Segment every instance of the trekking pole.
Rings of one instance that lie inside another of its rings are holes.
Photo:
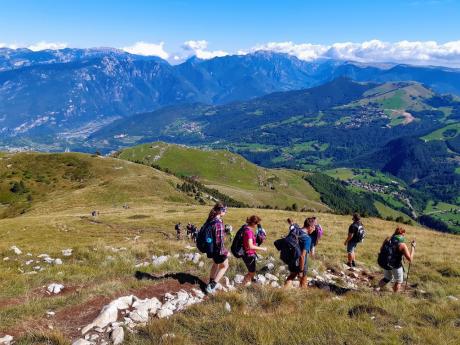
[[[410,271],[411,265],[412,260],[409,263],[407,274],[405,288],[404,287],[404,292],[406,292],[408,284]],[[415,248],[415,238],[411,243],[411,259],[412,257],[412,255]]]

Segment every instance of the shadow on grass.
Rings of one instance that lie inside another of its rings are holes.
[[[135,278],[139,280],[152,280],[154,281],[166,279],[172,279],[177,280],[180,284],[184,284],[188,283],[194,285],[198,285],[201,290],[205,292],[207,284],[198,277],[188,273],[179,272],[175,273],[168,273],[160,276],[156,276],[145,272],[137,271],[135,273]]]

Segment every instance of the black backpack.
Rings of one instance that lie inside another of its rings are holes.
[[[356,224],[356,229],[353,238],[355,241],[356,242],[362,242],[366,234],[364,227],[360,222],[357,226]]]
[[[244,233],[246,229],[246,225],[243,225],[238,231],[235,236],[232,243],[231,248],[232,255],[236,258],[240,258],[244,256],[245,253],[243,245],[243,241]]]
[[[381,248],[377,261],[380,267],[386,270],[390,270],[394,268],[398,268],[398,259],[400,255],[398,255],[398,248],[399,242],[393,238],[386,239]]]
[[[274,242],[276,249],[280,251],[280,259],[286,264],[290,266],[296,266],[301,255],[301,251],[299,243],[299,236],[302,230],[296,225],[294,225],[293,228],[285,238],[279,239]]]
[[[206,253],[208,258],[213,257],[216,249],[214,237],[214,222],[210,221],[205,223],[198,232],[196,240],[196,245],[199,251],[203,253]]]

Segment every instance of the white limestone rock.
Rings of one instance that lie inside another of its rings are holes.
[[[162,307],[157,313],[157,317],[161,319],[162,318],[168,318],[173,315],[173,311],[170,309]]]
[[[267,283],[267,278],[264,276],[260,274],[258,274],[255,279],[258,283],[263,284],[263,285]]]
[[[72,345],[92,345],[90,344],[92,343],[87,340],[81,338],[72,343]]]
[[[129,313],[129,318],[135,322],[139,323],[142,322],[147,322],[148,320],[148,311],[145,309],[135,309],[135,310]]]
[[[118,345],[123,343],[124,339],[124,331],[122,327],[116,327],[118,328],[114,328],[111,334],[111,339],[113,343],[113,345]]]
[[[270,281],[278,281],[279,279],[278,277],[272,274],[268,273],[266,273],[265,276],[266,279]]]
[[[153,257],[152,255],[152,263],[154,266],[158,266],[163,264],[167,262],[169,260],[169,256],[161,255],[163,256],[158,256],[158,257],[154,255]]]
[[[135,299],[134,303],[132,305],[133,308],[140,311],[146,311],[148,315],[149,313],[154,314],[161,308],[162,304],[156,297],[149,299]]]
[[[451,301],[455,301],[454,302],[459,300],[457,297],[450,295],[446,297]]]
[[[231,305],[227,302],[226,301],[224,307],[227,312],[231,312]]]
[[[82,334],[85,334],[90,330],[95,327],[103,328],[107,326],[113,322],[116,322],[118,318],[118,310],[116,306],[114,305],[110,305],[110,304],[103,307],[100,313],[92,323],[82,329]]]
[[[243,282],[244,278],[244,276],[239,274],[237,274],[236,276],[235,274],[234,280],[235,284],[241,284]]]
[[[21,255],[22,253],[22,251],[16,246],[11,246],[10,249],[17,255]]]
[[[14,338],[10,335],[5,335],[4,337],[0,338],[0,344],[3,345],[8,345],[12,344]]]
[[[58,294],[64,289],[64,285],[55,283],[51,283],[53,284],[48,285],[47,290],[49,293]]]
[[[110,302],[110,305],[115,307],[119,310],[124,310],[130,308],[133,303],[134,297],[133,295],[127,295],[129,296],[125,296],[117,298],[117,299]]]
[[[72,255],[73,249],[69,248],[70,249],[65,249],[61,251],[63,256],[67,257]]]

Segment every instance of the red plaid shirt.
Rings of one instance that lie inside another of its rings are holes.
[[[225,232],[224,225],[222,219],[218,218],[216,218],[211,222],[213,223],[215,239],[215,243],[217,247],[219,250],[219,254],[222,255],[228,255],[228,251],[225,247],[225,242],[224,244],[225,238]]]

